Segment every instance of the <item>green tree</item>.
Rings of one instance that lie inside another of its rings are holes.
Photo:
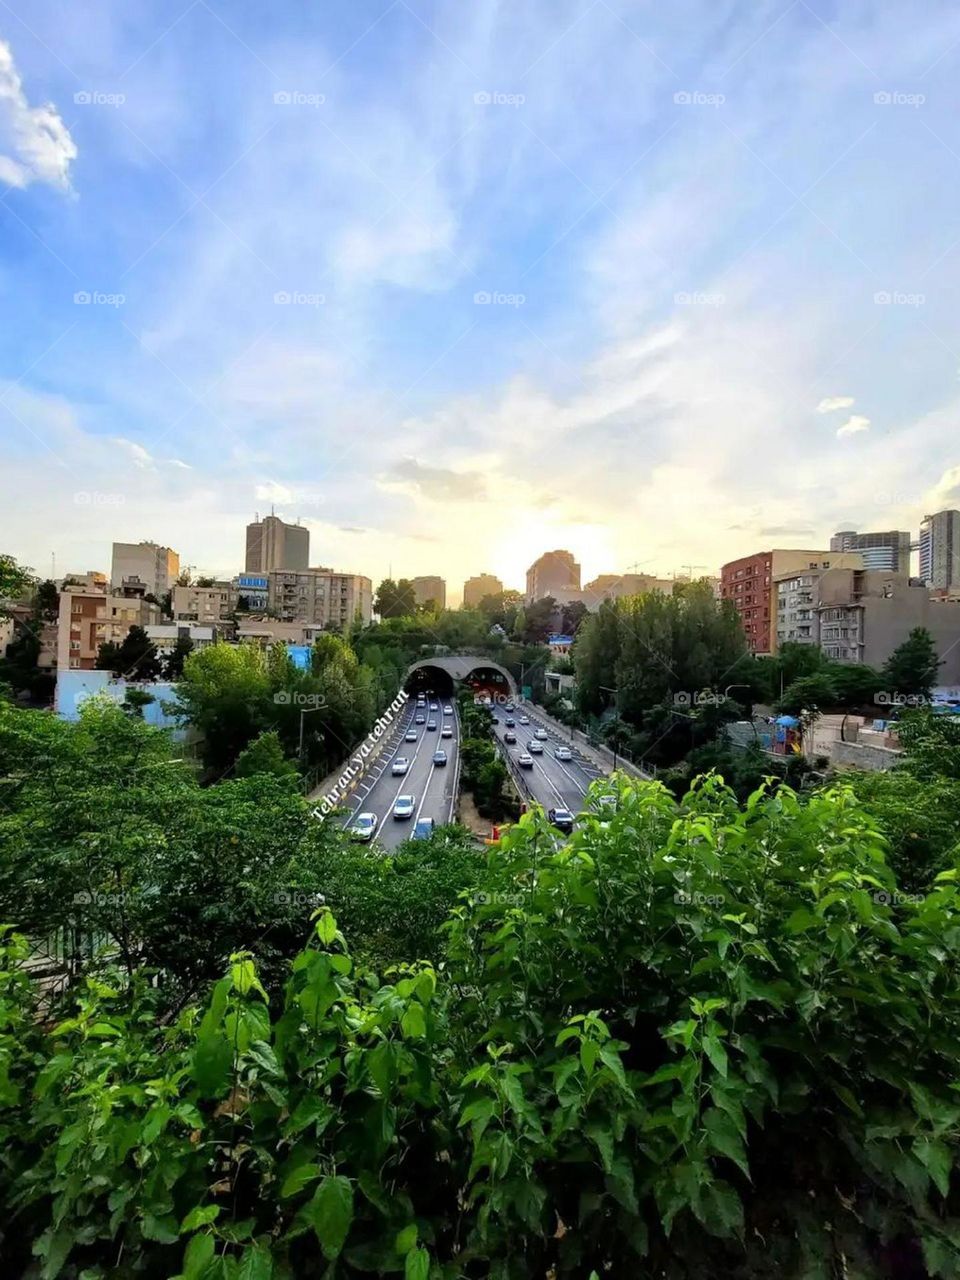
[[[35,581],[30,570],[19,565],[13,556],[0,553],[0,617],[9,612],[8,604],[23,599]]]
[[[250,777],[259,774],[269,774],[279,777],[289,777],[297,774],[296,767],[285,757],[277,731],[271,731],[262,734],[247,746],[238,756],[233,774],[238,778]]]
[[[894,650],[883,669],[883,677],[890,695],[902,695],[929,698],[936,682],[938,668],[941,664],[932,636],[924,627],[913,628],[906,640]]]
[[[374,610],[382,619],[408,617],[414,616],[417,611],[414,588],[411,579],[402,579],[395,581],[389,578],[382,581],[377,591],[374,601]]]
[[[164,664],[163,673],[165,680],[178,681],[182,676],[185,662],[194,649],[194,643],[189,635],[180,635],[177,639],[173,647],[166,656]]]

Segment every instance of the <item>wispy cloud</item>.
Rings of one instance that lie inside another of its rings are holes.
[[[823,414],[851,407],[855,402],[854,397],[844,396],[824,397],[817,406],[817,412]]]
[[[0,181],[16,188],[25,188],[35,181],[64,189],[68,188],[70,167],[77,154],[77,147],[53,103],[30,106],[9,43],[0,40]]]
[[[868,431],[871,424],[870,419],[861,415],[852,415],[849,419],[837,429],[836,434],[838,438],[842,438]]]

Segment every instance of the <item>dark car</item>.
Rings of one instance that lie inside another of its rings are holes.
[[[504,735],[504,742],[508,744],[516,744],[517,739],[515,733],[511,731],[507,731]]]
[[[411,838],[417,840],[429,838],[433,834],[435,827],[435,822],[433,818],[421,818],[416,823]]]
[[[432,761],[434,766],[446,766],[447,762],[447,753],[443,750],[438,750],[433,753]]]
[[[568,834],[572,832],[574,823],[574,819],[572,814],[568,809],[562,808],[551,808],[548,812],[548,818],[551,824],[561,831]]]
[[[516,723],[514,718],[510,717],[505,719],[505,726],[508,728],[514,728]]]

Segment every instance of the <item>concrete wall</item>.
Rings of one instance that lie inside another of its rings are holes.
[[[903,760],[901,752],[877,746],[869,746],[858,743],[835,741],[830,757],[831,763],[836,766],[848,766],[867,771],[888,770]]]
[[[97,670],[88,671],[59,669],[55,697],[55,712],[65,720],[78,721],[82,704],[93,696],[104,695],[119,704],[123,702],[129,684],[124,679],[113,679],[110,672]],[[186,728],[181,728],[175,718],[165,712],[161,702],[176,702],[175,686],[167,682],[129,682],[131,688],[141,689],[151,694],[156,700],[142,709],[145,723],[161,728],[172,729],[175,740],[182,741],[186,736]]]

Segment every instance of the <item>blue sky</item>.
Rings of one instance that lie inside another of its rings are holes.
[[[937,0],[680,1],[668,7],[616,0],[441,3],[404,0],[282,7],[209,0],[68,6],[43,0],[0,0],[0,545],[41,571],[108,568],[111,539],[166,541],[202,573],[239,570],[245,521],[268,508],[311,525],[311,561],[371,575],[442,572],[456,595],[465,575],[490,569],[517,586],[527,563],[548,546],[576,551],[587,575],[637,566],[664,574],[692,564],[714,572],[722,561],[767,545],[821,546],[836,527],[913,529],[926,510],[960,503],[960,129],[960,10]]]

